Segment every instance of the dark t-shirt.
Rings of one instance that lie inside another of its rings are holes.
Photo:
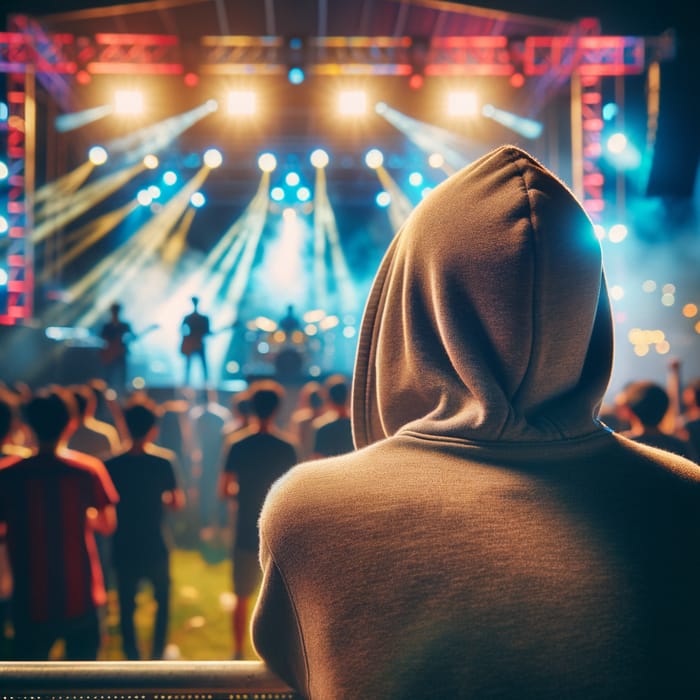
[[[164,511],[162,495],[177,488],[175,473],[172,463],[165,458],[150,454],[137,454],[125,453],[107,461],[106,465],[121,499],[117,507],[117,528],[113,536],[113,553],[115,566],[128,565],[130,561],[142,561],[144,557],[167,556],[170,545],[164,531]]]
[[[351,426],[351,419],[348,417],[339,417],[319,426],[316,430],[314,442],[314,453],[324,456],[333,456],[343,454],[354,450]]]
[[[239,486],[236,534],[236,547],[257,552],[259,543],[258,520],[263,501],[272,483],[280,477],[297,462],[296,451],[292,443],[270,433],[257,433],[246,435],[231,444],[223,471],[236,474]]]

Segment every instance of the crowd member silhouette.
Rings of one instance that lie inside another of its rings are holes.
[[[348,406],[350,395],[350,388],[346,377],[340,374],[334,374],[327,379],[324,386],[327,397],[327,410],[311,423],[314,431],[313,452],[314,457],[325,457],[334,456],[352,451],[354,447]]]
[[[8,556],[6,539],[4,528],[0,527],[0,658],[11,658],[11,643],[6,631],[10,620],[11,600],[13,583],[11,569]],[[23,445],[19,445],[13,442],[13,434],[18,423],[18,419],[15,402],[8,396],[0,394],[0,454],[5,457],[25,458],[31,456],[31,450]]]
[[[223,428],[224,434],[228,440],[239,430],[243,429],[249,426],[252,418],[252,409],[250,399],[250,393],[247,389],[235,393],[231,398],[231,409],[232,417]]]
[[[110,535],[116,524],[114,505],[119,497],[103,463],[88,455],[64,449],[66,440],[78,422],[72,394],[58,388],[50,392],[38,393],[24,407],[25,420],[36,436],[37,452],[28,458],[8,457],[0,464],[0,521],[6,530],[10,563],[14,580],[12,607],[14,658],[22,660],[46,660],[53,645],[58,639],[64,639],[66,660],[93,660],[97,658],[101,641],[100,613],[107,600],[94,534]]]
[[[248,624],[250,600],[257,590],[261,575],[258,559],[259,538],[257,520],[262,503],[271,484],[298,461],[294,443],[275,426],[274,422],[285,393],[283,387],[274,380],[258,380],[249,386],[250,401],[254,420],[249,427],[236,433],[235,440],[229,445],[220,483],[220,494],[225,498],[236,498],[237,507],[233,551],[233,582],[236,601],[232,617],[232,627],[234,647],[234,658],[240,659],[244,658],[246,642],[248,638]]]
[[[100,337],[104,344],[100,351],[100,357],[103,367],[104,378],[111,387],[121,395],[125,392],[127,384],[129,343],[133,336],[131,325],[121,317],[122,305],[116,302],[110,306],[110,318],[102,327],[100,331]]]
[[[684,407],[683,427],[691,448],[697,460],[700,455],[700,378],[692,380],[684,389],[682,396]]]
[[[153,450],[152,444],[157,434],[159,411],[156,405],[150,402],[139,402],[126,407],[124,416],[132,441],[127,451],[107,461],[106,466],[121,498],[117,507],[118,524],[112,540],[112,559],[117,581],[120,626],[124,656],[130,660],[141,659],[134,626],[137,592],[142,581],[151,582],[156,608],[150,659],[161,659],[165,648],[170,610],[170,549],[172,545],[164,527],[164,507],[177,510],[184,506],[184,495],[178,484],[173,464]]]
[[[700,468],[689,460],[616,435],[595,419],[613,367],[613,330],[600,250],[592,222],[571,192],[557,177],[520,148],[500,147],[448,178],[423,199],[391,242],[368,296],[359,337],[352,392],[352,421],[357,451],[296,466],[271,487],[260,517],[261,559],[264,575],[252,625],[255,648],[273,670],[307,698],[523,698],[583,700],[622,698],[697,697],[700,693],[700,557]]]
[[[208,382],[208,369],[206,347],[206,337],[211,334],[210,322],[208,317],[199,311],[199,297],[191,297],[192,311],[183,318],[182,325],[183,336],[181,346],[181,351],[185,358],[185,385],[189,385],[191,377],[192,361],[193,357],[199,358],[204,384]]]
[[[304,460],[312,457],[315,435],[313,422],[321,416],[324,412],[326,401],[326,396],[324,388],[320,382],[313,380],[307,382],[303,385],[298,398],[298,405],[289,418],[289,431],[295,438],[298,445],[299,459]]]
[[[97,395],[90,385],[87,383],[71,387],[78,413],[79,423],[68,442],[68,447],[95,456],[102,460],[108,459],[119,451],[121,444],[121,440],[117,429],[112,425],[96,418],[95,414],[97,406]]]
[[[214,388],[201,393],[201,398],[189,412],[189,418],[192,429],[192,452],[191,456],[192,474],[197,492],[200,538],[207,541],[216,538],[227,524],[227,503],[218,498],[217,487],[224,444],[224,430],[232,418],[231,411],[219,402]]]
[[[694,458],[687,441],[663,431],[661,425],[669,409],[670,402],[668,394],[665,389],[653,381],[645,380],[640,380],[629,383],[622,392],[620,409],[630,424],[630,429],[624,432],[624,436],[636,441],[663,449],[688,458]]]

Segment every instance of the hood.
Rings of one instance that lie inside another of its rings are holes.
[[[600,429],[595,417],[610,377],[613,347],[611,315],[602,266],[601,249],[589,217],[564,183],[527,153],[513,146],[500,147],[448,178],[430,193],[414,210],[388,248],[372,286],[363,317],[355,365],[353,387],[353,432],[357,448],[406,430],[428,436],[492,442],[554,440],[586,435]]]

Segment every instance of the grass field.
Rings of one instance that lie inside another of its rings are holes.
[[[231,562],[228,557],[222,559],[221,552],[203,553],[197,550],[175,549],[171,556],[171,604],[168,640],[172,657],[190,660],[230,660],[232,653],[231,615],[234,599],[232,592]],[[148,586],[144,586],[137,599],[136,626],[142,658],[149,658],[155,604]],[[110,589],[107,619],[107,639],[100,658],[107,660],[123,659],[119,629],[119,614],[116,591]],[[257,658],[251,647],[245,651],[247,659]]]

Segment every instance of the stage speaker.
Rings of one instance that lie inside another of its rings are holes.
[[[659,119],[653,158],[646,187],[646,196],[655,197],[689,198],[693,196],[700,158],[700,96],[696,87],[697,77],[689,74],[688,66],[679,57],[668,66],[662,64],[659,115]]]

